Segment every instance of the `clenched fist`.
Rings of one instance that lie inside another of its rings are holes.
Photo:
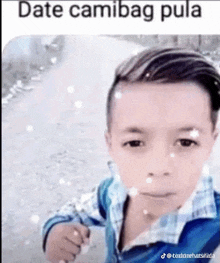
[[[81,224],[77,223],[61,223],[54,226],[49,233],[46,243],[46,259],[53,263],[58,263],[63,262],[68,263],[68,261],[74,261],[77,255],[80,253],[82,245],[89,245],[89,238],[90,232],[89,228]]]

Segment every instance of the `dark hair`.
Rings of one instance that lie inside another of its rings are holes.
[[[110,129],[112,118],[113,97],[119,82],[135,83],[140,82],[145,83],[149,82],[168,83],[176,83],[186,81],[194,82],[201,85],[209,93],[211,100],[211,119],[215,127],[217,121],[218,111],[220,107],[220,76],[214,66],[205,59],[203,55],[194,51],[180,48],[158,48],[156,49],[149,49],[141,52],[125,61],[116,69],[114,81],[110,90],[109,91],[107,99],[107,126],[109,131]]]

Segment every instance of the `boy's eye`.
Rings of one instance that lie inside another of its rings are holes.
[[[142,141],[138,140],[133,140],[128,142],[127,142],[123,144],[123,146],[138,147],[144,146],[144,143]]]
[[[190,147],[198,144],[197,143],[197,142],[194,141],[189,139],[180,139],[178,143],[179,144],[181,145],[179,146],[186,147]]]

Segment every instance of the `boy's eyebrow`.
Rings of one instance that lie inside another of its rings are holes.
[[[141,134],[146,133],[146,130],[144,128],[132,127],[129,127],[125,128],[123,131],[122,129],[122,133],[136,133]],[[201,128],[193,126],[188,126],[190,127],[183,127],[178,129],[177,131],[180,132],[186,132],[197,131],[201,133],[204,133],[204,130]]]
[[[124,133],[137,133],[141,134],[145,133],[144,129],[136,127],[128,127],[125,129],[121,131]]]
[[[199,128],[194,126],[191,126],[187,127],[183,127],[177,130],[180,132],[190,132],[195,130],[200,132],[203,133],[204,133],[204,130],[201,128]]]

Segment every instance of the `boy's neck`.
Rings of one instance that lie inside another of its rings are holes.
[[[137,217],[143,220],[147,223],[151,224],[157,220],[160,217],[150,213],[149,214],[146,208],[146,201],[144,197],[139,195],[138,195],[133,198],[130,198],[128,199],[127,210],[125,214],[125,217],[130,216],[134,216],[135,220]]]
[[[145,214],[146,208],[145,202],[144,198],[140,196],[136,196],[135,198],[128,198],[128,199],[125,205],[124,214],[124,222],[122,228],[120,239],[119,248],[121,250],[133,240],[137,237],[142,233],[149,230],[151,226],[159,217],[152,214],[146,213]]]

